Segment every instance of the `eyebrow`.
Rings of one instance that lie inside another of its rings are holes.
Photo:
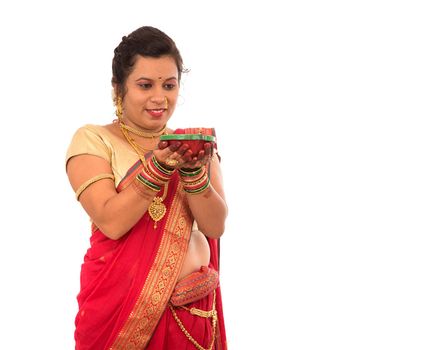
[[[151,81],[155,80],[147,77],[138,77],[140,78],[136,79],[136,82],[141,80],[145,80]],[[166,79],[163,79],[163,81],[166,81],[174,79],[177,80],[177,78],[173,76],[174,77],[170,77]]]

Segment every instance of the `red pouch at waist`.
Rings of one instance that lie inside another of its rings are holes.
[[[175,306],[181,306],[201,299],[216,289],[219,283],[219,276],[217,271],[211,268],[204,266],[202,266],[200,270],[190,274],[183,278],[177,283],[170,299],[170,303]]]

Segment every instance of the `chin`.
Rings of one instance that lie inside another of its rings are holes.
[[[158,131],[160,130],[166,125],[167,121],[168,120],[161,120],[159,121],[154,121],[146,124],[145,127],[147,129],[153,131]]]

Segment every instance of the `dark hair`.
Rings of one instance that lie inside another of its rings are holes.
[[[127,36],[122,37],[120,44],[115,48],[112,63],[112,84],[117,87],[117,95],[125,95],[124,87],[127,78],[132,71],[137,55],[148,57],[153,57],[157,58],[163,56],[169,56],[174,59],[178,70],[178,76],[179,82],[182,73],[186,71],[183,67],[183,60],[175,43],[170,37],[160,30],[150,26],[144,26],[137,29]]]

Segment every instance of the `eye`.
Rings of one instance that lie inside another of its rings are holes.
[[[151,88],[152,86],[152,84],[148,83],[142,83],[137,85],[141,87],[141,88],[146,90]]]
[[[171,90],[175,88],[176,86],[176,84],[168,83],[167,84],[163,84],[165,85],[163,86],[165,90]]]

